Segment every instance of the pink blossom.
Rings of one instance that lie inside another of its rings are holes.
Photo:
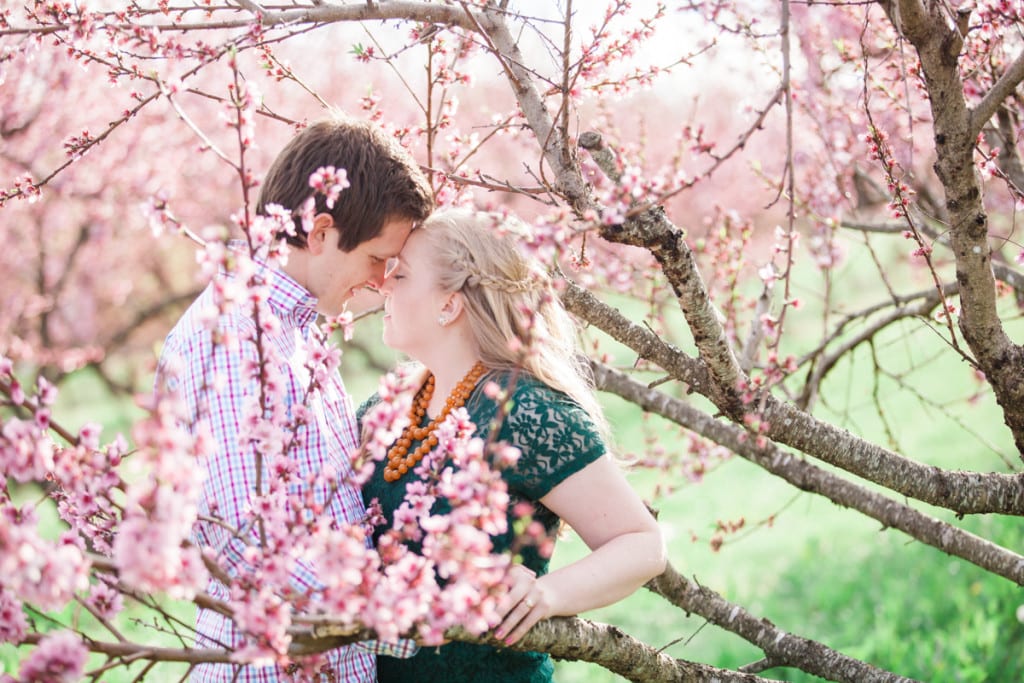
[[[285,654],[292,637],[286,632],[291,623],[291,606],[266,585],[259,589],[242,594],[231,601],[236,625],[250,638],[246,646],[232,656],[234,661],[258,664],[269,664]]]
[[[325,332],[328,334],[338,329],[342,330],[344,340],[347,341],[351,340],[354,334],[354,317],[352,312],[346,310],[337,316],[327,318],[325,325]]]
[[[198,549],[184,543],[190,536],[196,516],[204,469],[195,465],[201,463],[210,441],[207,435],[193,440],[182,423],[180,402],[157,395],[149,416],[135,424],[134,433],[137,451],[133,459],[145,472],[126,487],[123,519],[111,549],[124,581],[143,591],[164,591],[173,597],[189,598],[206,584],[207,576]],[[206,429],[200,425],[200,434]]]
[[[58,631],[47,635],[22,663],[19,673],[19,680],[37,683],[75,683],[81,678],[89,651],[78,636],[69,631]]]
[[[39,405],[44,406],[51,406],[56,402],[58,391],[55,385],[48,381],[44,376],[40,375],[37,380],[37,385],[38,389],[37,394]]]
[[[0,586],[0,643],[20,643],[24,638],[28,628],[28,623],[22,608],[22,602],[9,590]]]
[[[107,583],[102,580],[92,585],[89,595],[86,600],[89,605],[102,617],[109,620],[113,618],[123,610],[123,598],[120,592]]]
[[[410,631],[416,623],[429,618],[431,607],[439,597],[440,591],[436,582],[432,565],[426,558],[406,552],[398,561],[385,568],[384,574],[367,604],[367,625],[376,629],[379,639],[393,643],[402,635]]]
[[[0,508],[0,576],[4,577],[4,584],[20,599],[42,609],[60,609],[70,601],[74,593],[87,587],[89,565],[80,548],[71,541],[71,535],[65,535],[59,544],[38,535],[37,522],[33,513],[26,509],[17,509],[8,504]]]
[[[55,445],[45,431],[46,425],[36,420],[29,421],[11,417],[6,420],[0,430],[0,470],[18,482],[43,481],[48,473],[53,470]]]
[[[349,187],[346,169],[337,169],[333,166],[319,167],[309,178],[309,186],[314,189],[317,193],[325,196],[327,208],[333,208],[341,191]]]

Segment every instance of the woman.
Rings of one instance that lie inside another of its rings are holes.
[[[365,501],[379,500],[387,523],[377,527],[377,535],[390,527],[408,485],[417,479],[415,464],[431,446],[432,416],[439,420],[462,401],[483,439],[499,409],[483,387],[493,381],[512,399],[496,438],[521,450],[517,464],[501,474],[510,488],[509,530],[515,503],[526,500],[534,504],[533,520],[540,520],[553,540],[560,519],[571,525],[593,552],[576,562],[548,574],[548,559],[529,547],[522,551],[524,568],[510,572],[509,589],[500,608],[502,620],[493,635],[511,645],[541,619],[577,614],[620,600],[665,569],[664,545],[658,526],[610,456],[601,437],[607,428],[576,349],[573,324],[540,268],[523,257],[508,234],[517,228],[512,220],[491,214],[450,211],[435,214],[410,236],[381,289],[385,297],[384,342],[425,366],[425,377],[414,398],[418,419],[389,450],[389,456],[363,488]],[[378,681],[551,681],[553,666],[548,655],[456,642],[439,647],[425,647],[411,659],[378,658]],[[511,533],[492,539],[496,552],[508,551],[514,540]],[[361,408],[360,416],[379,399],[374,397]]]

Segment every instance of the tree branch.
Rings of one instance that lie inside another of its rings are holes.
[[[767,395],[761,417],[768,425],[767,438],[787,445],[823,461],[907,496],[963,514],[996,512],[1024,516],[1024,475],[951,471],[915,462],[896,454]],[[702,364],[662,341],[656,334],[632,322],[575,284],[569,283],[562,297],[568,310],[594,325],[714,402],[716,396],[709,392],[711,381]],[[742,414],[730,413],[725,405],[715,404],[737,423],[742,419]]]
[[[985,107],[972,113],[968,108],[959,64],[959,54],[963,44],[961,32],[968,10],[958,13],[957,25],[950,25],[944,4],[931,2],[926,9],[919,0],[898,0],[898,13],[891,4],[886,7],[893,25],[909,39],[919,55],[933,121],[937,158],[933,167],[944,189],[949,218],[951,248],[955,257],[961,307],[959,328],[991,387],[1022,458],[1024,453],[1024,349],[1010,339],[998,314],[991,251],[988,241],[989,223],[983,200],[983,187],[973,157],[977,135],[1001,103],[997,95],[1007,96],[1019,80],[1020,57],[986,96]]]
[[[648,583],[647,587],[687,612],[693,612],[755,644],[766,653],[773,666],[793,666],[830,680],[845,683],[915,683],[912,679],[888,672],[840,653],[814,641],[787,633],[766,619],[757,619],[741,608],[729,602],[713,591],[694,582],[689,581],[670,566],[665,572]]]
[[[994,277],[1013,289],[1019,294],[1024,295],[1024,274],[1013,267],[1001,261],[993,260],[992,266]],[[892,223],[861,223],[844,221],[840,226],[846,229],[867,233],[894,234],[900,234],[906,229],[902,224]],[[933,244],[937,243],[949,248],[949,241],[925,224],[922,224],[922,231],[933,240]]]
[[[1006,98],[1012,95],[1024,79],[1024,51],[1022,51],[1013,62],[993,85],[974,109],[969,111],[969,127],[972,137],[976,137],[1001,107]]]
[[[926,316],[940,304],[940,298],[934,289],[928,289],[920,296],[914,296],[914,303],[893,302],[895,307],[885,315],[868,325],[859,333],[844,341],[836,348],[826,355],[825,350],[829,343],[837,338],[842,328],[848,323],[852,316],[843,322],[832,336],[797,364],[801,365],[809,359],[815,360],[809,377],[804,385],[796,402],[800,408],[807,410],[814,396],[818,394],[820,385],[831,369],[844,357],[862,343],[870,340],[882,330],[899,321],[907,319]],[[953,295],[958,287],[954,282],[943,287],[944,295]]]
[[[592,361],[596,384],[599,389],[616,395],[721,445],[801,490],[821,495],[838,505],[855,510],[881,523],[883,527],[897,529],[918,540],[1005,578],[1024,587],[1024,557],[959,528],[918,511],[785,452],[772,442],[758,449],[742,428],[721,422],[680,400],[653,389],[607,366]],[[778,657],[777,653],[765,652],[771,657]]]

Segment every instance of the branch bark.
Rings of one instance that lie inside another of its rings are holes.
[[[961,305],[960,330],[991,386],[1019,451],[1024,456],[1024,351],[1008,337],[997,312],[991,250],[988,241],[988,219],[983,200],[983,186],[974,162],[975,140],[982,127],[1021,78],[1022,59],[1018,58],[987,95],[981,106],[973,112],[968,108],[958,62],[963,40],[959,27],[950,23],[945,5],[930,2],[926,8],[919,0],[901,0],[885,7],[891,22],[913,45],[919,55],[932,113],[937,157],[934,168],[944,190],[951,229],[950,242],[955,258]]]
[[[559,659],[585,661],[593,663],[636,683],[701,681],[719,681],[731,683],[768,683],[768,679],[684,660],[675,659],[630,636],[613,626],[591,622],[580,618],[554,618],[536,624],[523,639],[515,645],[515,649],[547,652]],[[485,642],[492,645],[501,644],[489,638],[475,638],[470,642]],[[454,637],[460,640],[470,640],[455,632]]]
[[[719,444],[801,490],[820,495],[843,507],[851,508],[881,523],[883,528],[897,529],[922,542],[1024,586],[1024,557],[1012,551],[836,475],[788,453],[769,441],[765,448],[758,448],[740,427],[721,422],[680,400],[653,389],[607,366],[591,362],[598,389],[615,394],[647,411],[661,416]]]
[[[710,621],[739,635],[762,649],[767,654],[771,666],[792,666],[832,681],[844,683],[915,683],[912,679],[888,672],[840,653],[820,643],[787,633],[766,619],[757,619],[741,608],[730,603],[713,591],[683,577],[670,566],[664,573],[647,584],[649,589],[661,595],[685,611],[699,614]]]
[[[769,395],[766,399],[762,417],[770,424],[767,437],[904,495],[963,514],[993,512],[1016,515],[1024,515],[1024,475],[951,471],[917,463],[813,417]],[[562,299],[572,313],[601,329],[694,390],[714,401],[716,396],[705,392],[712,382],[703,364],[662,341],[652,332],[632,322],[576,285],[570,282]],[[717,405],[728,416],[737,422],[740,416],[728,413],[727,406]]]
[[[1021,52],[973,110],[969,112],[972,137],[976,138],[989,121],[1002,106],[1003,101],[1012,95],[1024,79],[1024,52]]]

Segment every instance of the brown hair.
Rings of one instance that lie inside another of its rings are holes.
[[[292,246],[305,248],[308,236],[303,229],[301,213],[305,202],[312,196],[315,202],[314,214],[329,213],[339,232],[338,247],[346,252],[379,235],[387,221],[406,219],[419,222],[427,218],[433,208],[432,191],[426,178],[410,155],[397,140],[372,123],[343,117],[316,121],[293,137],[275,159],[263,182],[256,211],[264,216],[269,205],[278,205],[291,212],[296,225],[296,235],[280,234]],[[321,193],[314,193],[309,184],[309,177],[320,168],[328,166],[346,170],[349,187],[341,191],[331,209],[327,207],[327,198]]]

